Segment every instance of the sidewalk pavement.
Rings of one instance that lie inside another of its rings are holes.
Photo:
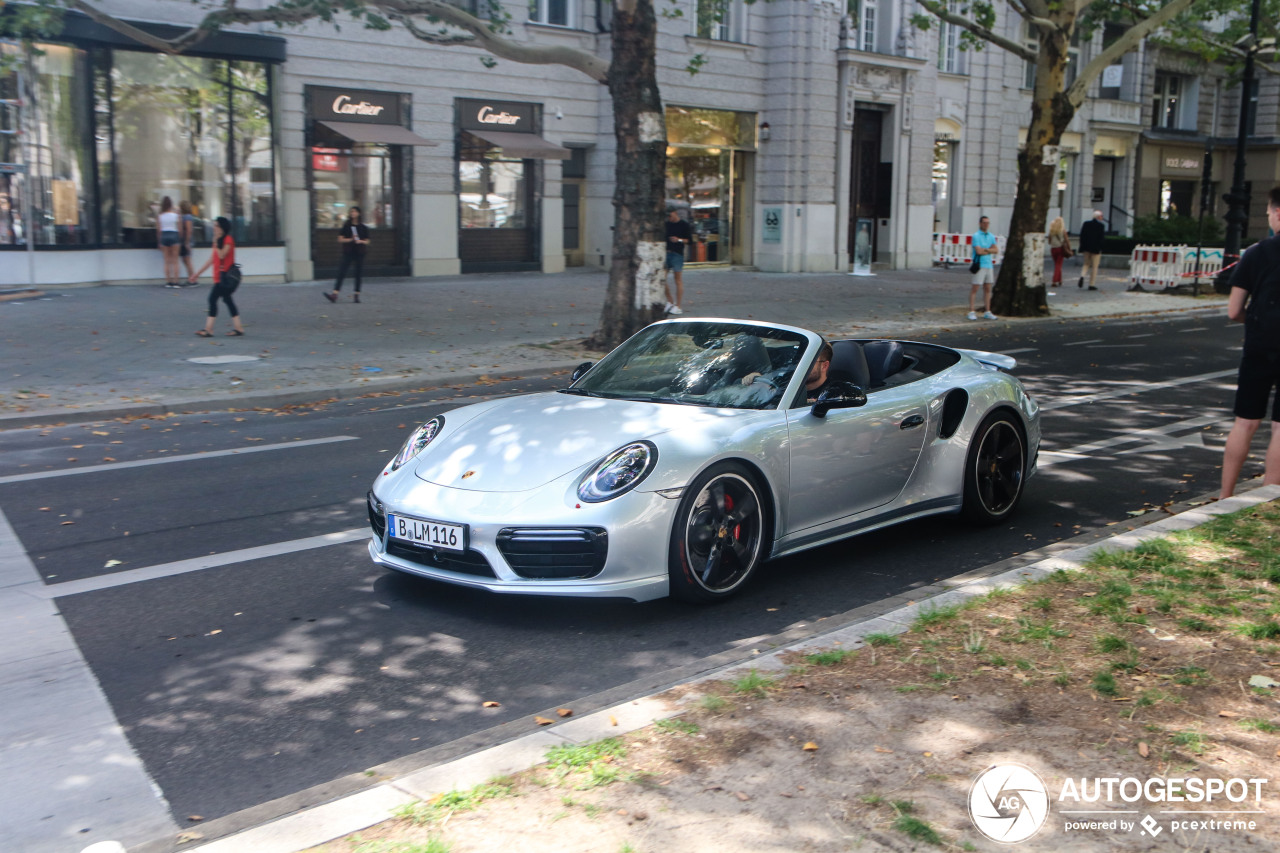
[[[323,299],[330,283],[244,284],[235,296],[248,334],[229,338],[230,322],[222,305],[214,339],[197,338],[207,307],[208,286],[173,290],[157,286],[47,287],[41,296],[1,301],[0,429],[43,423],[216,408],[272,407],[384,391],[406,390],[568,370],[591,355],[577,345],[596,328],[607,285],[606,272],[584,268],[553,275],[534,273],[367,280],[361,304],[353,304],[347,288],[336,305]],[[685,275],[686,315],[761,319],[800,326],[831,336],[905,336],[924,330],[1045,320],[967,321],[968,272],[959,268],[879,272],[871,278],[837,274],[783,274],[730,270],[688,270]],[[1099,292],[1068,285],[1049,298],[1054,320],[1148,314],[1218,307],[1225,300],[1127,292],[1123,270],[1099,276]]]

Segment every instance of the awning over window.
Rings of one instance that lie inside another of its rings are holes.
[[[439,144],[398,125],[332,121],[319,121],[317,123],[353,142],[378,144],[435,146]]]
[[[535,134],[494,131],[486,131],[470,130],[469,133],[501,149],[504,155],[515,158],[542,159],[569,159],[573,156],[570,149],[552,143]]]

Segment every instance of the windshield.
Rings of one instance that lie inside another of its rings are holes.
[[[685,322],[654,325],[642,331],[604,358],[566,392],[611,398],[698,405],[722,408],[765,409],[777,406],[807,345],[806,337],[798,333],[764,327],[712,322]]]

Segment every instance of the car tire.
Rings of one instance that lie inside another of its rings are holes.
[[[986,417],[975,432],[967,455],[964,477],[962,514],[971,522],[982,525],[996,524],[1008,517],[1020,501],[1025,484],[1027,457],[1025,436],[1017,419],[1008,412],[995,412]]]
[[[765,554],[767,525],[760,487],[755,476],[742,464],[724,461],[706,470],[686,490],[678,506],[672,531],[669,553],[670,589],[672,596],[687,601],[703,603],[726,599],[739,590],[755,572]]]

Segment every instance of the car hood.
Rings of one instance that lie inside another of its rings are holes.
[[[725,417],[748,412],[679,405],[580,397],[552,392],[518,397],[492,404],[454,429],[447,428],[418,458],[415,473],[421,479],[442,486],[480,492],[516,492],[535,489],[571,471],[594,462],[628,442],[645,438],[652,439],[671,430],[698,429],[701,424],[724,421]]]

